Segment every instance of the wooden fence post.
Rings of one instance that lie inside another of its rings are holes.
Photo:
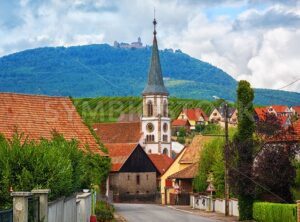
[[[32,195],[31,192],[12,192],[11,195],[13,198],[13,221],[16,222],[28,222],[28,198]]]

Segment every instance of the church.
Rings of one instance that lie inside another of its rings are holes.
[[[155,18],[153,22],[154,26],[154,33],[152,52],[151,61],[148,76],[148,80],[144,90],[142,94],[143,98],[143,113],[141,119],[141,124],[143,135],[143,140],[146,153],[162,153],[171,156],[171,131],[170,120],[168,110],[168,92],[164,85],[160,62],[157,40],[156,35],[156,25],[157,23]]]
[[[169,93],[164,85],[161,67],[157,40],[156,35],[156,18],[153,22],[154,27],[152,52],[147,82],[142,93],[143,101],[142,113],[138,117],[134,114],[121,114],[118,121],[113,123],[93,123],[93,129],[107,149],[112,162],[112,166],[108,180],[110,193],[115,202],[129,202],[134,201],[153,202],[157,201],[157,188],[160,187],[160,176],[166,171],[173,161],[171,157],[172,153],[171,132],[171,121],[169,116],[168,103],[168,99]]]
[[[168,103],[168,98],[169,94],[164,84],[160,61],[158,46],[156,35],[157,33],[156,28],[157,22],[155,18],[152,25],[154,25],[152,53],[151,57],[147,83],[142,93],[143,100],[142,115],[132,121],[123,120],[115,123],[95,123],[93,127],[103,143],[139,143],[147,154],[164,154],[171,157],[172,153],[171,132],[171,120],[169,116]]]

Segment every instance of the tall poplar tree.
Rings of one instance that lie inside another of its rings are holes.
[[[234,159],[231,164],[232,164],[230,171],[230,178],[231,185],[234,191],[238,197],[239,205],[239,210],[240,220],[247,220],[252,219],[252,210],[254,199],[253,190],[254,192],[254,183],[251,181],[252,179],[253,154],[255,145],[254,144],[254,137],[255,125],[253,117],[253,106],[254,92],[249,82],[243,80],[239,82],[237,90],[237,98],[238,120],[238,125],[237,132],[234,137],[233,145],[232,150],[233,148]]]

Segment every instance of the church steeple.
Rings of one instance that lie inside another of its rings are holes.
[[[157,32],[156,31],[157,20],[156,22],[155,16],[153,22],[154,27],[153,36],[154,34],[153,41],[151,60],[150,68],[148,74],[148,81],[146,86],[143,92],[143,95],[156,94],[168,95],[168,92],[164,85],[161,68],[159,54],[156,36]]]

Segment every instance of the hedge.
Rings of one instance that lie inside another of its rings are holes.
[[[23,133],[19,134],[16,132],[11,139],[7,139],[0,133],[0,209],[6,209],[11,207],[12,202],[10,194],[10,187],[15,191],[31,191],[32,189],[45,188],[52,189],[49,197],[51,201],[62,196],[68,196],[84,188],[90,188],[92,184],[99,184],[104,181],[108,175],[110,168],[110,159],[92,153],[87,150],[85,152],[80,149],[78,141],[74,140],[66,141],[63,136],[54,132],[52,140],[42,139],[39,141],[32,141],[25,137]]]
[[[281,221],[288,222],[297,222],[297,209],[296,204],[283,204],[277,203],[259,202],[255,202],[253,206],[253,218],[258,222],[283,222]]]

